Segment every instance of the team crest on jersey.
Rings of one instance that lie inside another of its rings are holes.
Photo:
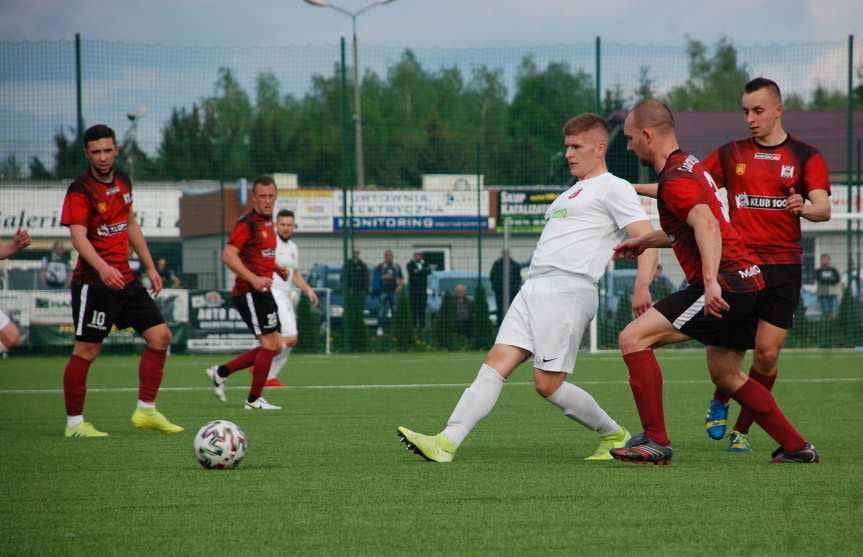
[[[780,160],[781,156],[779,153],[771,153],[757,152],[753,155],[755,160],[772,160],[776,161]]]
[[[268,235],[266,231],[264,229],[261,233],[261,237],[265,239],[268,238]]]
[[[741,163],[736,164],[736,168],[735,168],[737,176],[738,175],[744,175],[746,170],[746,164]]]
[[[107,210],[107,204],[104,202],[97,202],[96,207],[97,212],[101,213],[105,213]]]
[[[781,169],[781,178],[793,178],[794,174],[795,167],[792,165],[783,165]]]
[[[131,193],[127,192],[123,194],[123,197],[124,201],[127,205],[132,203],[132,198]]]

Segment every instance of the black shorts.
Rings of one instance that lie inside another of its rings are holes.
[[[758,291],[734,293],[722,290],[722,298],[731,306],[721,319],[704,314],[704,290],[703,283],[696,283],[670,295],[656,303],[654,307],[671,322],[674,328],[708,346],[718,346],[741,350],[754,348],[757,325],[757,311]]]
[[[131,327],[139,334],[154,326],[165,322],[155,302],[139,281],[135,280],[120,290],[111,289],[101,283],[72,286],[72,298],[73,320],[75,327],[75,341],[101,343],[115,325],[119,330]]]
[[[792,326],[793,318],[799,303],[802,285],[802,265],[786,264],[784,265],[759,265],[765,281],[765,289],[759,293],[758,304],[758,318],[780,328],[788,330]]]
[[[264,293],[256,292],[251,292],[231,298],[235,307],[252,333],[256,336],[268,334],[281,329],[280,324],[277,305],[272,293],[268,291]]]

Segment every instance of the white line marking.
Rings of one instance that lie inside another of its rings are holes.
[[[466,388],[470,383],[423,383],[419,384],[366,384],[290,386],[280,389],[287,391],[339,390],[380,390],[454,388]],[[801,383],[805,384],[826,383],[856,383],[863,382],[863,377],[846,377],[842,378],[783,378],[780,383],[785,384]],[[20,395],[24,394],[43,395],[48,394],[52,395],[64,393],[62,389],[1,389],[0,395]],[[138,392],[138,387],[88,387],[87,393],[117,393]],[[180,387],[161,387],[160,392],[185,392],[212,391],[212,386],[182,386]],[[629,380],[595,380],[593,381],[578,381],[578,385],[627,385]],[[684,385],[707,384],[713,384],[708,380],[665,380],[664,384]],[[529,387],[534,387],[534,382],[507,382],[506,386]],[[247,390],[249,386],[229,386],[226,390]]]

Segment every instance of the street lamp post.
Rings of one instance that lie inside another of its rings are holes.
[[[355,161],[357,177],[357,187],[362,188],[365,183],[362,124],[360,85],[358,62],[358,46],[356,28],[356,20],[358,16],[375,7],[393,2],[396,0],[379,0],[372,3],[355,12],[351,12],[335,5],[331,4],[326,0],[303,0],[307,3],[317,7],[323,7],[335,10],[350,17],[352,21],[353,32],[352,53],[354,70],[353,74],[354,82],[354,92],[355,112],[354,116],[355,130]]]

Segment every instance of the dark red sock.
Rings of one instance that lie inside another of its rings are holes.
[[[255,362],[258,353],[261,347],[257,347],[241,354],[232,360],[223,365],[231,373],[252,366]]]
[[[669,440],[665,426],[663,404],[663,381],[661,369],[651,348],[627,354],[622,357],[629,370],[629,380],[645,434],[652,440],[663,445],[669,445]]]
[[[713,396],[713,400],[717,400],[724,404],[728,404],[730,397],[722,391],[717,387],[714,392]]]
[[[71,355],[64,372],[64,394],[66,410],[67,415],[72,416],[82,415],[86,394],[86,380],[91,361],[87,360],[76,355]]]
[[[745,384],[731,396],[743,407],[752,413],[755,422],[761,427],[786,450],[791,451],[801,450],[805,446],[805,441],[787,419],[782,412],[771,393],[762,385],[750,377]]]
[[[163,377],[163,372],[167,354],[164,350],[160,351],[145,347],[139,366],[139,400],[145,402],[154,403]]]
[[[253,370],[253,375],[249,397],[251,399],[255,399],[261,396],[273,358],[279,353],[260,347],[257,351],[257,355],[254,361]]]
[[[750,428],[754,420],[752,413],[743,407],[733,429],[741,433],[748,434]],[[761,374],[751,367],[749,373],[749,377],[765,387],[768,391],[772,391],[772,387],[778,374],[768,375]]]

